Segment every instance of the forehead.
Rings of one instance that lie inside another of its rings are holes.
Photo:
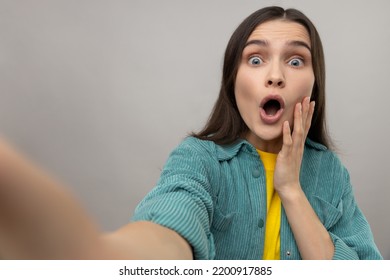
[[[249,37],[247,41],[256,40],[266,40],[271,42],[274,41],[302,41],[308,44],[308,46],[311,46],[311,41],[308,33],[305,27],[298,23],[290,21],[282,20],[271,20],[273,21],[268,21],[261,24],[256,27]]]

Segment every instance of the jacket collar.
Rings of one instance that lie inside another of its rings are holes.
[[[234,143],[227,145],[217,145],[217,154],[218,160],[223,161],[229,160],[236,156],[240,151],[248,152],[254,155],[258,156],[258,154],[255,147],[246,140],[242,139],[237,139]],[[305,147],[315,149],[320,151],[324,151],[327,150],[327,147],[319,143],[315,142],[308,138],[307,138],[305,142]]]

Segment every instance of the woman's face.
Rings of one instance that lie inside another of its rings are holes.
[[[311,95],[315,79],[312,65],[310,37],[305,27],[295,22],[279,20],[274,20],[260,24],[251,34],[243,51],[235,82],[235,97],[240,114],[249,129],[246,139],[257,148],[261,150],[276,153],[280,151],[282,144],[282,126],[285,120],[289,121],[290,127],[293,127],[293,114],[295,105],[306,97]]]

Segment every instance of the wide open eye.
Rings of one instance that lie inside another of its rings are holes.
[[[294,67],[299,67],[304,65],[303,59],[298,58],[295,58],[291,59],[289,62],[288,60],[288,64]]]
[[[262,59],[258,56],[252,56],[254,57],[250,57],[248,61],[250,63],[248,64],[255,65],[259,65],[263,63]]]

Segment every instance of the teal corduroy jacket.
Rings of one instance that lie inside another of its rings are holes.
[[[255,148],[245,140],[239,140],[232,145],[221,146],[209,141],[188,137],[170,154],[156,186],[136,208],[132,221],[148,220],[174,230],[187,240],[192,247],[195,259],[261,259],[263,254],[266,218],[266,190],[264,170],[261,160]],[[335,248],[334,259],[378,259],[382,258],[375,244],[369,224],[356,203],[350,181],[348,172],[335,154],[322,145],[307,139],[305,146],[301,169],[300,180],[302,188],[314,210],[333,240]],[[302,259],[300,255],[285,213],[282,206],[281,227],[280,237],[281,241],[280,256],[282,260]]]

